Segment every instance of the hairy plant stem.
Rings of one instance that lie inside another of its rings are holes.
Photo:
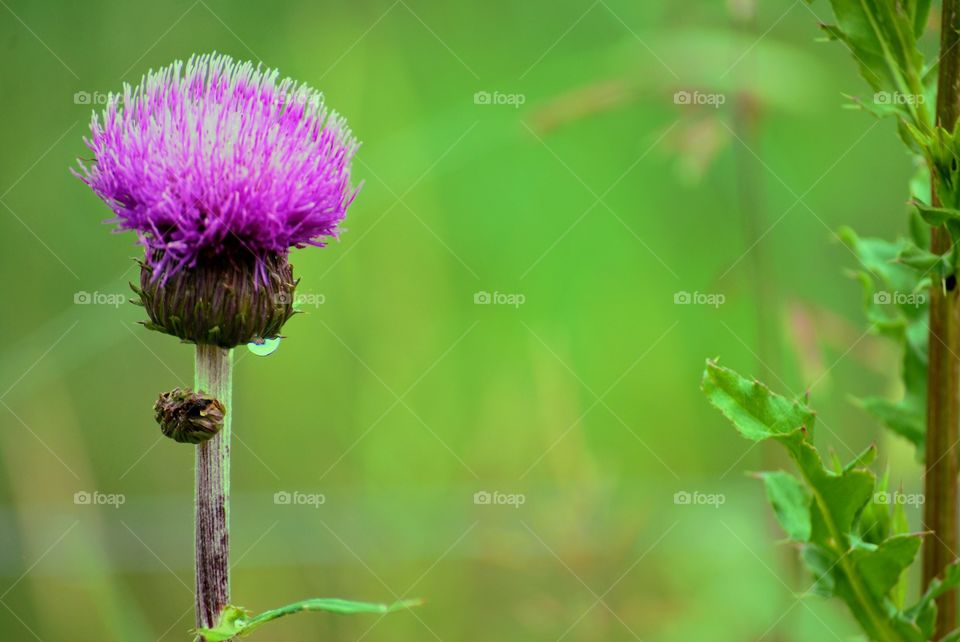
[[[196,447],[196,485],[195,489],[196,521],[195,525],[196,623],[198,627],[214,627],[221,612],[230,600],[229,563],[230,440],[231,436],[233,351],[211,345],[197,344],[196,349],[195,372],[195,388],[219,399],[226,409],[222,429],[211,439]]]
[[[955,559],[958,541],[957,482],[958,462],[955,450],[960,418],[960,301],[954,278],[949,289],[945,282],[936,281],[931,289],[929,320],[929,352],[928,375],[924,525],[933,534],[924,539],[923,560],[923,580],[925,588]],[[936,120],[938,124],[948,130],[953,130],[960,108],[960,34],[956,31],[960,20],[960,0],[943,0]],[[949,591],[937,600],[937,640],[957,627],[957,591]],[[950,249],[951,241],[948,231],[942,227],[932,230],[932,252],[945,253]],[[932,191],[932,204],[939,205],[935,181]]]

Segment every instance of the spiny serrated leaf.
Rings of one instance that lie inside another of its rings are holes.
[[[846,44],[858,65],[862,76],[876,92],[887,92],[893,97],[904,97],[890,101],[901,120],[915,128],[922,138],[932,123],[932,110],[927,106],[924,82],[925,70],[922,55],[917,46],[917,33],[922,31],[928,9],[927,3],[910,0],[901,3],[888,0],[830,0],[837,22],[834,26],[823,26],[829,36]],[[918,143],[924,139],[910,141],[914,134],[907,132],[907,142]]]
[[[864,239],[848,228],[839,231],[840,238],[854,253],[866,269],[856,275],[863,286],[865,307],[871,328],[898,343],[902,352],[901,376],[904,387],[903,397],[896,401],[873,398],[858,401],[862,407],[870,412],[895,433],[906,438],[915,445],[918,459],[922,457],[925,431],[926,371],[928,333],[926,324],[928,276],[905,264],[896,262],[896,258],[925,251],[905,239],[892,242],[876,239]]]
[[[801,457],[796,460],[812,490],[816,501],[812,513],[812,526],[811,541],[826,546],[837,546],[844,550],[849,547],[855,519],[872,497],[875,480],[874,474],[862,469],[846,471],[838,475],[825,470],[819,462],[819,456],[811,444],[805,444]]]
[[[774,438],[786,438],[803,429],[812,432],[816,414],[801,402],[788,400],[771,392],[765,385],[755,380],[751,381],[739,376],[733,371],[708,360],[702,383],[702,389],[712,404],[724,414],[745,438],[756,441]]]
[[[868,274],[886,291],[908,294],[924,288],[925,284],[918,276],[915,270],[898,261],[901,255],[909,254],[914,245],[906,239],[898,239],[892,242],[884,239],[859,237],[850,227],[844,227],[837,231],[842,242],[852,251]]]
[[[913,620],[894,606],[893,593],[905,569],[912,561],[919,547],[919,538],[899,535],[872,544],[860,538],[860,519],[865,514],[878,515],[871,500],[876,484],[876,477],[862,466],[873,460],[873,449],[868,449],[839,471],[828,470],[810,440],[811,434],[801,426],[812,422],[814,414],[807,406],[775,394],[758,382],[749,380],[709,360],[701,383],[706,396],[734,425],[743,436],[756,441],[773,440],[785,445],[801,473],[802,481],[784,474],[770,473],[765,481],[780,522],[791,535],[802,537],[810,532],[802,551],[805,562],[815,577],[814,592],[823,595],[836,595],[845,602],[870,639],[888,642],[925,642],[926,638]],[[804,490],[809,498],[809,522],[797,513],[806,503]],[[883,529],[889,530],[888,516]]]
[[[914,535],[900,535],[889,538],[872,550],[858,549],[852,553],[854,563],[866,586],[877,600],[882,600],[897,584],[904,570],[908,568],[914,560],[921,545],[921,537]]]

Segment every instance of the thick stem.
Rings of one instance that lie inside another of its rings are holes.
[[[198,344],[196,349],[195,376],[195,388],[214,396],[222,402],[226,410],[222,430],[211,439],[199,445],[196,450],[196,488],[195,492],[196,512],[195,550],[196,590],[196,623],[198,627],[212,627],[230,598],[229,565],[230,438],[231,434],[232,401],[231,397],[233,352],[215,346]]]
[[[926,586],[955,560],[958,540],[957,485],[958,460],[955,450],[960,419],[960,303],[954,278],[949,283],[936,281],[931,290],[929,325],[929,346],[924,520],[925,529],[934,533],[924,539],[923,562],[923,581]],[[960,108],[958,87],[960,81],[960,35],[955,27],[960,23],[960,0],[943,0],[936,122],[948,130],[953,130]],[[954,590],[937,599],[937,639],[957,627],[957,598]],[[932,235],[933,252],[944,253],[950,249],[951,239],[947,229],[935,228]],[[938,204],[935,173],[931,202]]]

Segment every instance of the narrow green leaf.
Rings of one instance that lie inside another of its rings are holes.
[[[809,541],[811,533],[811,525],[810,510],[812,498],[806,487],[794,476],[782,471],[760,473],[764,482],[768,499],[772,505],[776,516],[779,523],[791,540],[802,542]]]
[[[243,608],[230,605],[224,609],[216,626],[211,629],[204,628],[196,629],[195,634],[205,637],[208,642],[224,642],[233,638],[249,635],[256,628],[268,622],[284,616],[306,611],[320,611],[341,614],[385,614],[422,605],[422,600],[404,600],[389,604],[371,603],[332,598],[315,598],[294,603],[253,616]]]
[[[923,275],[934,275],[943,278],[950,274],[953,270],[950,263],[950,257],[946,255],[939,255],[920,248],[911,243],[901,250],[896,259],[897,262],[913,268],[917,270]]]
[[[944,207],[936,207],[928,205],[918,201],[914,201],[913,204],[923,220],[934,227],[946,225],[955,241],[960,235],[960,210]]]
[[[931,3],[931,0],[915,0],[908,3],[912,16],[914,28],[914,36],[919,39],[924,31],[928,20]]]
[[[876,445],[871,444],[859,454],[839,472],[848,472],[858,468],[863,468],[867,467],[873,463],[878,455]]]
[[[856,275],[863,287],[865,309],[872,328],[899,344],[902,355],[901,377],[904,385],[903,396],[898,400],[871,398],[859,401],[861,406],[876,417],[895,433],[906,438],[915,445],[917,458],[921,460],[924,450],[927,353],[928,334],[926,320],[929,278],[920,271],[895,260],[905,256],[921,256],[925,250],[905,239],[892,242],[876,239],[862,239],[847,227],[839,231],[840,238],[856,255],[865,269]],[[918,231],[915,236],[920,243],[926,241]]]
[[[923,407],[905,401],[893,402],[882,398],[873,397],[864,399],[856,400],[859,405],[882,421],[889,429],[911,442],[919,452],[923,452],[925,437],[925,411]]]

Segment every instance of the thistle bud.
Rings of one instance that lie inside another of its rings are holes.
[[[154,407],[155,418],[165,436],[181,443],[198,444],[208,440],[218,433],[223,426],[224,416],[226,411],[223,405],[218,399],[200,392],[176,388],[169,392],[161,394]]]
[[[294,292],[297,282],[293,277],[292,268],[285,257],[270,255],[263,259],[228,257],[219,257],[199,263],[193,268],[185,268],[159,279],[151,266],[163,263],[161,257],[155,255],[150,263],[141,263],[140,288],[133,287],[149,317],[149,322],[143,322],[146,328],[175,336],[187,342],[214,345],[229,348],[278,336],[283,325],[293,314]]]

